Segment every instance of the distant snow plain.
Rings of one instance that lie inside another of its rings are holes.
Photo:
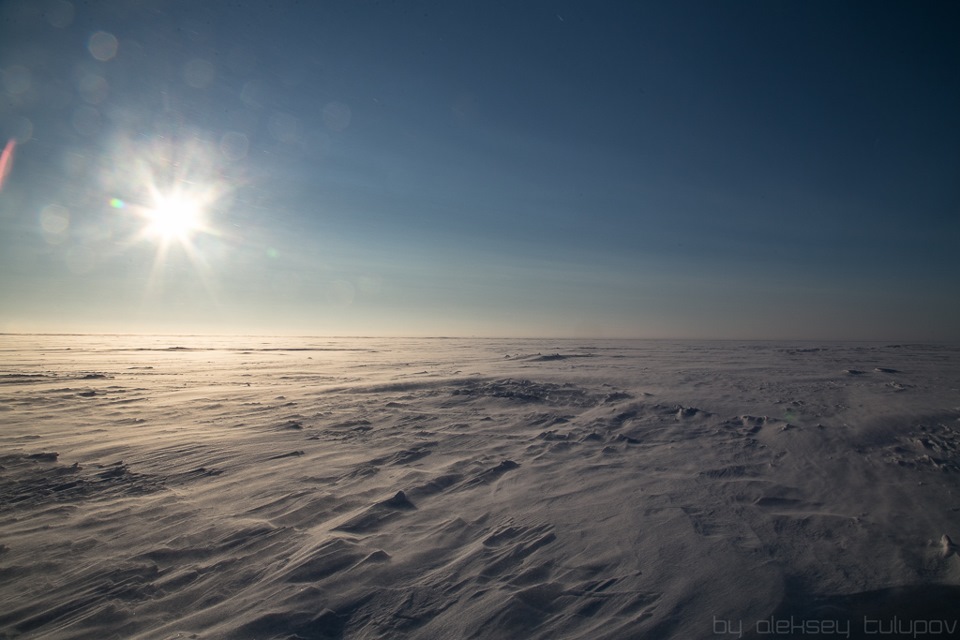
[[[960,345],[887,343],[678,341],[0,335],[0,638],[611,638],[960,637],[960,418]]]

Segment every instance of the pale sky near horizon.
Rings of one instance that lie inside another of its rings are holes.
[[[960,117],[960,6],[950,2],[534,2],[273,2],[158,0],[13,0],[0,5],[0,138],[16,140],[0,196],[0,331],[269,333],[331,335],[417,335],[960,340]],[[151,213],[175,196],[179,209],[200,213],[192,228],[159,232]]]

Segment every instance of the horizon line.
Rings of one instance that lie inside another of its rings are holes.
[[[581,340],[664,341],[731,342],[840,342],[942,344],[960,343],[960,339],[846,338],[805,338],[789,337],[767,338],[725,337],[687,337],[593,336],[547,336],[523,335],[503,336],[479,335],[381,335],[305,334],[237,333],[131,332],[74,332],[60,331],[26,332],[17,331],[9,332],[0,331],[0,336],[120,337],[247,338],[301,338],[324,339],[409,339],[432,340],[561,340],[566,341]]]

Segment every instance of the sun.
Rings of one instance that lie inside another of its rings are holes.
[[[150,235],[157,236],[163,241],[178,240],[185,241],[196,231],[202,228],[202,207],[199,201],[180,195],[173,195],[158,198],[155,205],[144,212],[148,222],[146,232]]]

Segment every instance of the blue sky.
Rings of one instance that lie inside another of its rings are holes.
[[[0,331],[246,332],[354,335],[456,335],[960,340],[960,39],[960,10],[948,2],[434,2],[74,2],[6,2],[0,10],[0,137],[17,140],[14,164],[0,192]],[[176,192],[202,213],[202,226],[166,239],[144,232],[157,200]]]

